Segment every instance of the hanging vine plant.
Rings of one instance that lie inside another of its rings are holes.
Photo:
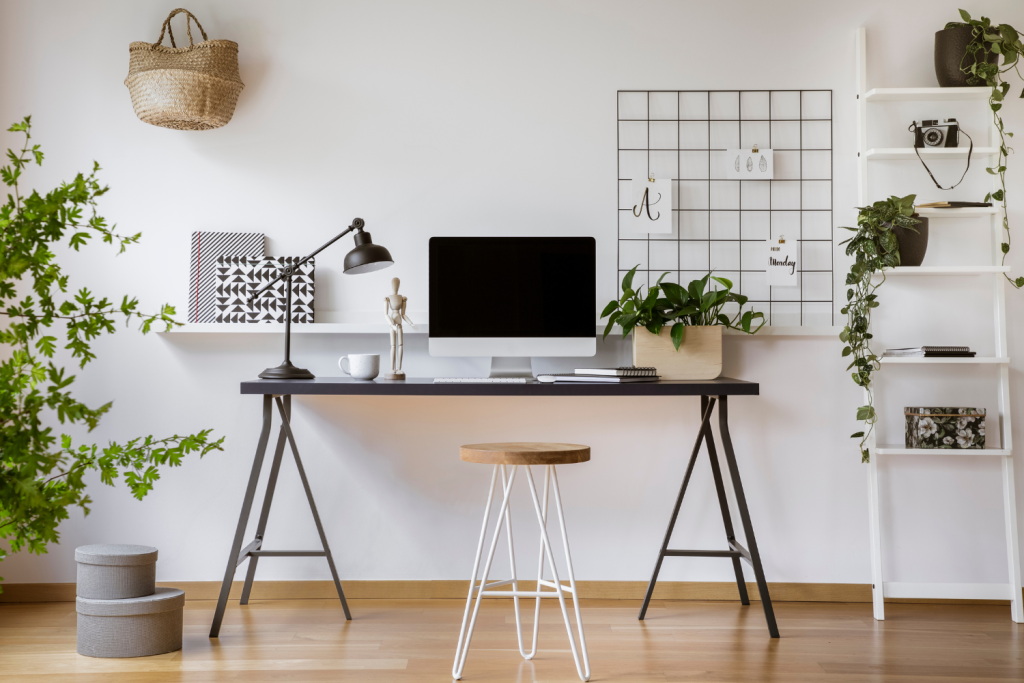
[[[1005,176],[1008,156],[1012,149],[1008,145],[1007,138],[1012,138],[1014,133],[1005,131],[1002,118],[999,112],[1011,85],[1002,78],[1004,74],[1014,69],[1020,77],[1019,62],[1024,50],[1018,31],[1008,24],[993,25],[989,18],[972,19],[969,13],[960,8],[961,22],[948,22],[944,28],[972,27],[972,36],[961,61],[961,69],[965,74],[969,85],[990,87],[989,105],[993,116],[993,121],[999,135],[998,161],[995,166],[985,169],[988,173],[999,177],[1000,187],[997,191],[986,194],[984,201],[995,201],[1001,205],[1004,240],[1001,245],[1003,266],[1009,251],[1011,242],[1007,211]],[[1005,274],[1012,285],[1019,289],[1024,287],[1024,277],[1013,278]],[[985,58],[990,54],[996,55],[994,62]],[[998,60],[1000,54],[1004,60],[1001,69]],[[1024,98],[1024,90],[1019,97]]]
[[[877,420],[873,402],[872,373],[879,368],[878,356],[872,351],[870,325],[872,310],[879,306],[877,290],[885,281],[884,269],[900,265],[899,245],[894,228],[903,228],[918,232],[913,226],[921,222],[913,217],[916,194],[900,198],[893,196],[866,207],[860,207],[856,228],[843,227],[857,234],[840,244],[846,244],[846,254],[856,257],[846,277],[847,303],[840,311],[847,316],[847,323],[839,337],[845,344],[841,355],[852,358],[847,370],[851,370],[854,383],[864,388],[867,396],[867,403],[857,408],[857,420],[864,422],[864,429],[853,434],[851,438],[860,439],[859,446],[863,462],[868,462],[870,457],[866,444]],[[872,275],[881,272],[881,278],[873,283]]]

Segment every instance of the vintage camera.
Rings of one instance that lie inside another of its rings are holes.
[[[959,127],[956,119],[945,119],[941,123],[937,120],[929,120],[915,121],[911,127],[915,134],[915,140],[914,147],[919,148],[953,148],[958,147],[959,135]]]

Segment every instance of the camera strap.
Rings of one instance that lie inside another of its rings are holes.
[[[973,150],[973,139],[963,130],[959,128],[959,132],[968,137],[970,144],[967,160],[967,164],[964,172],[960,180],[948,188],[945,188],[940,185],[921,156],[916,146],[914,147],[915,153],[938,189],[943,190],[949,190],[953,189],[961,183],[969,170],[971,158]],[[916,131],[916,122],[907,130]]]

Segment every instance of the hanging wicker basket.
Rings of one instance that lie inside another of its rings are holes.
[[[125,81],[130,93],[135,112],[142,121],[157,126],[179,130],[207,130],[222,127],[230,121],[243,85],[239,76],[237,43],[227,40],[210,40],[193,14],[179,7],[170,13],[164,23],[157,43],[131,42],[129,73]],[[189,46],[177,49],[170,23],[177,13],[185,13]],[[204,41],[194,45],[191,32],[191,20],[196,22]],[[172,48],[161,45],[165,31],[170,38]]]

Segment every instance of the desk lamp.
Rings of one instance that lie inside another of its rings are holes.
[[[286,279],[285,356],[283,363],[276,367],[267,369],[258,376],[262,379],[312,379],[316,376],[307,370],[295,367],[290,360],[290,335],[292,296],[292,278],[305,263],[346,234],[355,230],[354,240],[356,245],[344,258],[344,273],[349,274],[360,274],[376,271],[393,265],[393,260],[387,249],[382,246],[373,244],[370,233],[363,231],[365,223],[362,218],[355,218],[350,226],[316,250],[294,264],[283,266],[279,276],[248,298],[247,304],[252,305],[253,301],[267,291],[276,283],[282,279]]]

